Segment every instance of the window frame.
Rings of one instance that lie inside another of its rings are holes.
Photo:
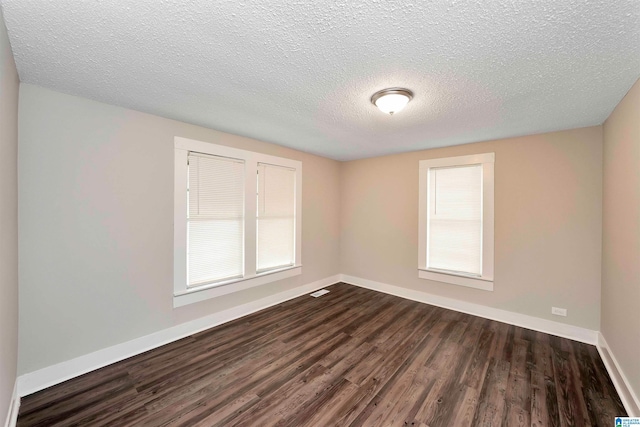
[[[302,241],[302,162],[294,160],[181,137],[174,137],[174,243],[173,304],[174,308],[273,282],[302,274],[301,250]],[[187,192],[188,178],[187,157],[189,152],[196,152],[211,155],[243,160],[245,165],[244,261],[242,277],[195,287],[188,287],[187,268]],[[258,273],[256,269],[257,263],[257,163],[265,163],[295,169],[295,261],[292,266]]]
[[[493,291],[494,272],[494,175],[495,153],[485,153],[481,154],[422,160],[419,163],[419,224],[418,277],[424,279],[469,287],[482,290]],[[453,272],[445,272],[441,270],[431,269],[427,266],[428,258],[428,223],[429,201],[428,192],[430,188],[429,183],[429,169],[434,168],[465,166],[470,165],[482,165],[482,171],[482,273],[480,277],[476,277]]]

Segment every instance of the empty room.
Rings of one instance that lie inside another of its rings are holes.
[[[0,420],[6,426],[624,426],[640,424],[640,6],[637,0],[439,1],[152,1],[0,0]]]

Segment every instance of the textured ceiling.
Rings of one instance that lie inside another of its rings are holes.
[[[146,0],[1,0],[21,81],[68,93],[283,145],[341,160],[601,124],[640,75],[640,2],[636,0],[436,1],[332,0],[196,0],[192,1]],[[379,89],[394,86],[408,87],[416,96],[399,115],[386,116],[370,104],[370,96]]]

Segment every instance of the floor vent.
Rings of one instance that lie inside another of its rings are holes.
[[[317,297],[316,298],[331,292],[325,289],[320,289],[322,290],[319,290],[310,294],[310,296],[315,297]]]

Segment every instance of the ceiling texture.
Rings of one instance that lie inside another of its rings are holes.
[[[601,124],[640,75],[640,0],[469,0],[465,1],[303,0],[0,0],[21,81],[67,93],[282,145],[336,159],[345,160]],[[405,110],[393,116],[385,115],[370,104],[371,95],[382,88],[399,86],[408,88],[416,94]]]

